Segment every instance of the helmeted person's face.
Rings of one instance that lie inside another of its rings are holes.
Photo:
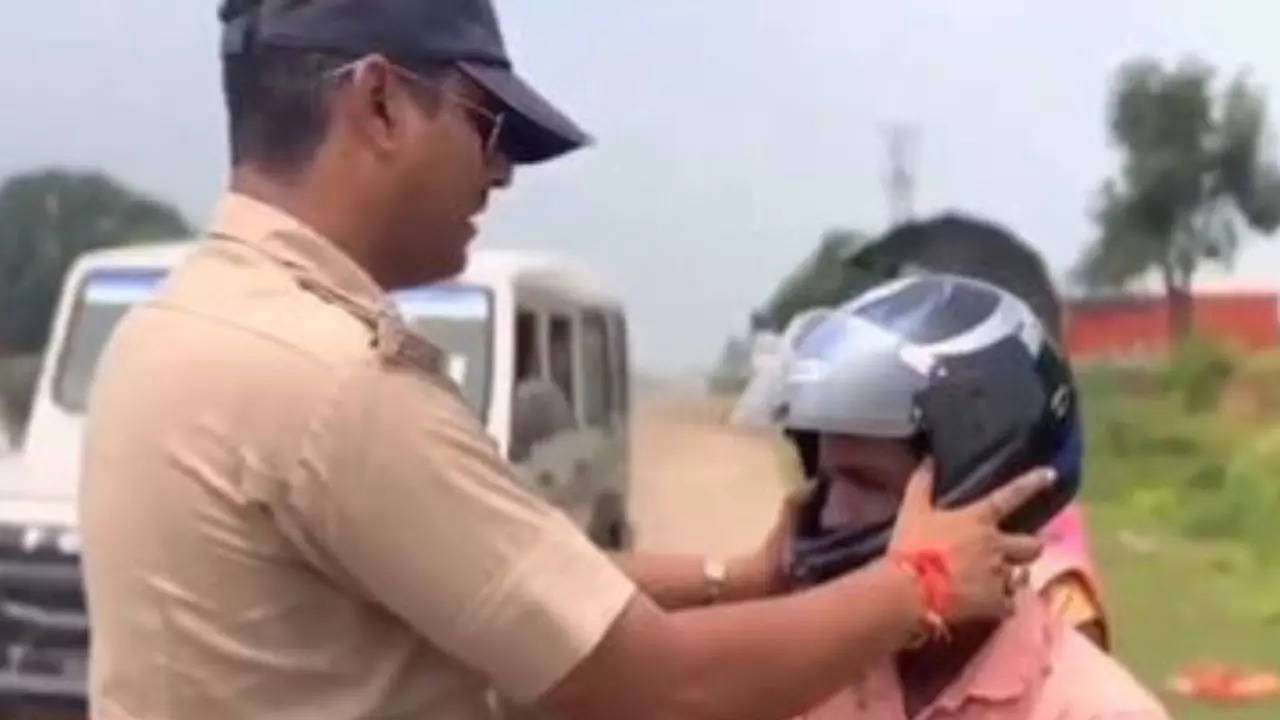
[[[878,524],[896,517],[908,480],[920,461],[910,444],[903,440],[850,435],[823,434],[819,437],[818,474],[829,481],[829,491],[821,515],[821,524],[827,528],[848,528],[859,529]]]

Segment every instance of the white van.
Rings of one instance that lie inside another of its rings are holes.
[[[474,251],[467,270],[454,280],[394,293],[393,297],[408,322],[449,354],[447,369],[500,448],[517,467],[520,481],[562,508],[602,546],[616,549],[628,545],[632,536],[628,520],[630,383],[626,318],[621,303],[588,272],[563,259],[545,253]],[[86,401],[96,363],[112,329],[130,307],[150,297],[170,269],[195,247],[192,242],[96,251],[76,261],[65,282],[37,386],[25,442],[15,459],[0,463],[0,627],[20,629],[0,636],[0,708],[6,695],[83,696],[83,648],[41,649],[42,639],[84,632],[77,566],[76,497]]]

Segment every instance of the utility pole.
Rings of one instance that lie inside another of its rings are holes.
[[[914,196],[916,180],[915,163],[919,133],[915,126],[904,123],[892,123],[886,130],[886,142],[889,168],[885,180],[885,187],[891,225],[896,225],[909,220],[914,216]]]

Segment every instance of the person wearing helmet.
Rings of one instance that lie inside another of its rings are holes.
[[[1068,364],[1027,304],[990,284],[957,276],[930,275],[896,280],[873,289],[807,325],[792,336],[779,386],[758,407],[784,427],[797,445],[811,488],[792,541],[791,574],[797,588],[811,587],[877,560],[918,564],[920,559],[898,557],[890,541],[901,507],[928,493],[940,506],[958,505],[996,489],[1025,469],[1046,464],[1056,470],[1056,483],[1006,519],[1004,529],[1029,533],[1040,531],[1074,497],[1079,485],[1082,444],[1075,388]],[[937,720],[980,718],[1167,718],[1159,703],[1119,664],[1036,600],[1024,575],[1014,582],[1015,611],[1004,621],[973,621],[941,629],[859,677],[855,682],[804,717],[818,719],[931,717]],[[939,595],[947,595],[944,575],[936,582]]]
[[[1048,271],[1037,251],[1004,227],[986,220],[958,213],[945,213],[928,219],[900,224],[849,261],[855,265],[874,267],[887,278],[922,272],[953,274],[984,281],[1014,295],[1025,302],[1055,342],[1062,343],[1064,310]],[[1105,650],[1110,648],[1110,624],[1105,608],[1102,581],[1093,558],[1085,513],[1078,500],[1073,500],[1040,531],[1046,550],[1029,566],[1031,588],[1043,599],[1053,614],[1066,620]]]

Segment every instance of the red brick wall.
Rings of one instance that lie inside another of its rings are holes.
[[[1066,334],[1069,353],[1076,358],[1137,357],[1154,355],[1166,351],[1169,341],[1167,305],[1163,297],[1129,297],[1113,299],[1073,301],[1068,306]],[[1280,345],[1280,322],[1277,293],[1251,292],[1201,294],[1194,298],[1193,313],[1197,330],[1247,351],[1265,349]]]

